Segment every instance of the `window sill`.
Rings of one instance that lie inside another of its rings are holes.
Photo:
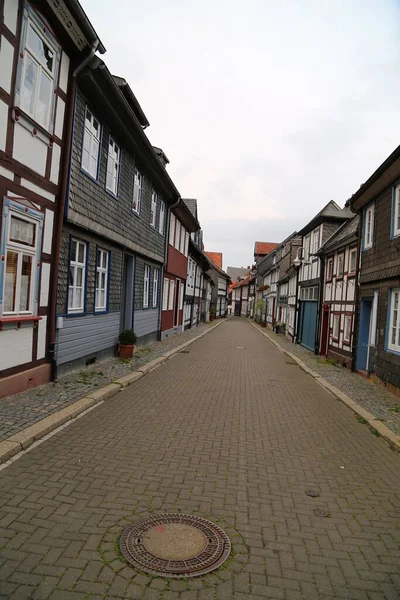
[[[52,134],[30,116],[18,107],[13,107],[12,112],[12,120],[19,123],[32,134],[33,137],[36,137],[51,147],[52,147],[54,139]]]
[[[32,322],[34,327],[36,327],[38,321],[42,320],[42,317],[38,316],[28,315],[30,316],[18,316],[2,317],[0,320],[0,332],[3,328],[3,325],[11,323],[15,323],[19,330],[21,326],[21,323],[26,322]]]
[[[81,166],[80,171],[82,173],[87,177],[93,182],[97,184],[99,184],[99,179],[97,175],[97,178],[93,177],[93,175],[92,175]]]

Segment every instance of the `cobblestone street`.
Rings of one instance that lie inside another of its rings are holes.
[[[127,598],[137,600],[233,600],[267,598],[288,600],[345,598],[352,600],[398,600],[400,596],[400,457],[302,369],[270,343],[246,319],[231,319],[114,397],[32,449],[0,471],[0,600],[83,600]],[[169,511],[200,515],[213,521],[227,531],[232,541],[232,555],[220,569],[203,577],[186,580],[169,580],[140,573],[123,563],[116,544],[123,529],[137,518]],[[315,499],[304,493],[308,488],[321,492]],[[315,515],[315,508],[328,512],[327,518]]]

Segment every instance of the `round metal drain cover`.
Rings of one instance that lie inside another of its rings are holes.
[[[314,511],[315,516],[322,517],[329,517],[330,515],[329,511],[324,510],[320,509],[314,509],[313,513]]]
[[[320,496],[320,492],[316,490],[307,489],[309,490],[305,490],[305,494],[313,498],[318,497]]]
[[[179,578],[200,576],[216,569],[228,558],[231,548],[229,537],[222,529],[213,523],[201,517],[179,514],[163,514],[136,521],[126,528],[122,534],[119,543],[122,554],[131,565],[141,570],[158,576]]]

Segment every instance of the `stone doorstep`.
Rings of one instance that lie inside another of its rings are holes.
[[[329,391],[340,401],[356,414],[366,420],[370,426],[377,430],[381,436],[390,445],[396,449],[400,449],[400,436],[397,435],[372,414],[340,390],[328,382],[320,375],[307,366],[298,357],[286,350],[276,341],[270,337],[267,333],[263,331],[255,324],[250,322],[253,327],[254,327],[275,346],[292,359],[307,373],[313,377],[322,387]]]
[[[120,378],[114,382],[104,387],[89,393],[84,397],[65,408],[43,419],[29,427],[0,442],[0,464],[5,462],[20,452],[26,449],[36,441],[42,438],[67,422],[75,418],[84,411],[98,403],[111,398],[116,395],[124,388],[139,380],[146,374],[173,356],[211,331],[224,322],[221,322],[162,356],[148,363],[139,369]]]

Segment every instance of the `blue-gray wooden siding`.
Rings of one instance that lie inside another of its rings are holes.
[[[134,329],[136,334],[138,338],[158,331],[159,319],[159,307],[152,309],[135,310],[134,317]]]

